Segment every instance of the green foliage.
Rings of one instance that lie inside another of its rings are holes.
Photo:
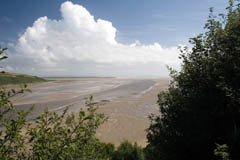
[[[7,51],[7,48],[3,48],[1,49],[0,47],[0,54],[1,58],[0,56],[0,61],[6,59],[8,57],[6,56],[2,56],[2,54],[3,54],[6,49]]]
[[[4,60],[5,59],[9,57],[5,56],[1,56],[3,55],[5,50],[7,50],[7,48],[2,48],[2,50],[0,46],[0,61]],[[1,65],[0,68],[2,68]],[[5,72],[3,71],[2,71],[3,73]],[[0,84],[1,84],[1,83],[0,82]]]
[[[193,46],[191,50],[185,48],[181,49],[182,54],[180,58],[183,62],[181,72],[176,72],[171,70],[172,81],[167,92],[161,92],[158,96],[158,101],[160,108],[160,115],[150,115],[151,124],[149,128],[147,137],[149,142],[147,147],[148,159],[179,160],[193,159],[197,160],[208,159],[216,159],[213,153],[215,147],[215,143],[222,144],[228,144],[230,159],[235,160],[240,159],[240,86],[240,4],[235,5],[234,1],[230,0],[227,15],[220,14],[219,18],[213,15],[213,9],[210,9],[210,13],[209,18],[205,27],[208,31],[190,40]]]
[[[21,85],[21,89],[17,91],[13,89],[7,92],[4,88],[0,88],[0,155],[1,159],[13,159],[13,157],[22,157],[22,153],[24,152],[24,136],[22,136],[21,132],[23,128],[23,127],[27,125],[26,117],[29,112],[20,111],[15,114],[17,114],[15,118],[10,114],[14,112],[13,104],[9,101],[9,98],[22,93],[25,91],[30,91],[28,90],[26,85]]]
[[[30,154],[31,159],[90,159],[103,159],[105,158],[101,151],[102,146],[98,140],[95,136],[96,130],[100,124],[101,124],[105,121],[104,114],[96,113],[96,109],[92,103],[90,98],[87,103],[88,109],[87,113],[81,110],[76,118],[74,113],[67,115],[67,108],[61,116],[53,112],[46,111],[38,117],[33,125],[28,128],[29,142],[31,147]]]
[[[225,144],[221,145],[217,144],[217,148],[215,149],[214,150],[214,155],[215,155],[221,158],[221,160],[231,160],[229,159],[228,146]]]
[[[145,158],[145,156],[142,148],[135,143],[133,146],[130,142],[126,141],[124,141],[117,149],[114,153],[113,156],[112,160],[144,160]]]
[[[99,146],[98,151],[102,154],[104,158],[102,159],[107,160],[112,160],[113,154],[114,154],[114,150],[115,148],[113,144],[109,143],[103,143],[101,142],[99,143],[100,147]]]
[[[95,136],[96,130],[106,119],[103,114],[95,112],[97,108],[92,104],[92,97],[87,100],[86,106],[88,106],[87,111],[80,111],[76,117],[75,114],[67,114],[67,109],[60,115],[54,112],[50,112],[46,110],[43,114],[40,114],[38,118],[31,123],[26,121],[26,117],[30,112],[19,111],[16,117],[9,117],[11,111],[14,111],[13,105],[9,100],[10,97],[28,90],[24,84],[23,87],[19,92],[12,90],[8,92],[2,88],[0,92],[1,97],[0,102],[0,125],[1,129],[0,134],[0,155],[1,159],[43,159],[54,160],[58,159],[101,160],[106,160],[111,158],[114,147],[113,145],[101,143]]]

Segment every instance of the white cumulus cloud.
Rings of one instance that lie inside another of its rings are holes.
[[[60,20],[53,20],[46,17],[41,17],[36,20],[33,25],[27,28],[24,33],[20,35],[18,41],[9,51],[9,58],[5,63],[6,69],[13,72],[18,72],[43,76],[167,76],[168,72],[166,68],[166,64],[175,68],[179,68],[180,62],[178,58],[179,54],[177,47],[164,48],[158,43],[147,45],[142,44],[138,41],[128,45],[117,42],[116,37],[117,29],[108,21],[100,19],[95,20],[93,16],[89,13],[87,9],[81,6],[68,1],[61,5],[61,9],[60,9],[62,17]]]

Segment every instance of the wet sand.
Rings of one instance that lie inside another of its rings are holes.
[[[97,135],[100,140],[106,142],[110,142],[118,146],[122,141],[127,140],[131,142],[136,142],[143,147],[145,147],[147,143],[146,134],[146,130],[149,126],[150,122],[148,118],[149,114],[158,114],[159,110],[157,102],[157,96],[159,92],[167,89],[168,84],[168,80],[158,80],[156,84],[149,90],[145,93],[139,96],[132,97],[128,97],[124,98],[119,101],[114,101],[107,104],[99,107],[99,112],[105,113],[105,115],[109,117],[108,121],[103,124],[99,129]]]
[[[12,100],[17,110],[28,110],[32,104],[35,104],[35,110],[29,119],[36,117],[38,112],[42,112],[47,108],[60,114],[67,106],[71,105],[69,112],[78,112],[80,108],[84,108],[85,98],[93,95],[95,103],[99,104],[99,112],[104,113],[109,119],[98,129],[97,135],[101,141],[114,143],[117,147],[123,140],[128,140],[132,142],[136,142],[142,146],[146,145],[146,130],[149,125],[148,116],[152,113],[158,113],[157,94],[162,90],[166,90],[169,80],[149,79],[135,79],[113,78],[61,78],[49,82],[37,84],[32,84],[28,87],[32,90],[32,94],[28,93],[14,98]]]

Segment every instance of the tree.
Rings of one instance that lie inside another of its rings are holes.
[[[227,144],[229,151],[230,159],[235,160],[240,159],[240,82],[240,2],[235,7],[235,2],[230,0],[227,8],[228,12],[227,15],[221,14],[218,17],[213,15],[213,8],[210,9],[210,15],[205,27],[207,32],[191,39],[190,42],[193,46],[190,51],[186,47],[181,49],[182,68],[179,73],[170,68],[170,74],[172,78],[169,88],[167,92],[161,92],[158,96],[158,101],[160,109],[160,115],[150,115],[151,124],[148,130],[147,138],[149,143],[147,147],[147,152],[150,159],[174,160],[201,159],[217,159],[213,152],[217,144]]]

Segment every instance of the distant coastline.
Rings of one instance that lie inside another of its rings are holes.
[[[107,77],[93,76],[54,76],[50,77],[46,76],[48,77],[40,77],[45,79],[49,79],[62,78],[60,79],[69,78],[118,78],[116,77]]]
[[[1,72],[0,75],[0,86],[7,85],[15,84],[30,83],[44,82],[48,81],[46,79],[35,76],[28,75],[24,74],[13,73],[5,72]]]

